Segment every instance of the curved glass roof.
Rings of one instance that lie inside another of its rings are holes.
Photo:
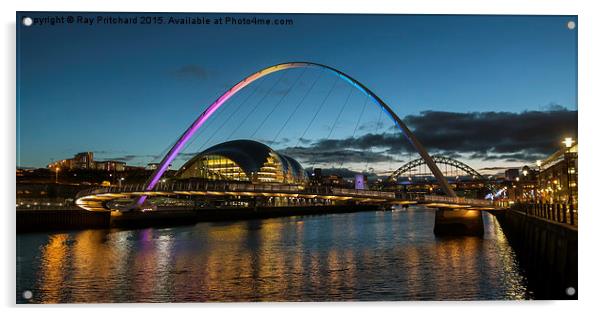
[[[233,161],[248,174],[259,172],[261,168],[267,160],[270,154],[277,155],[282,163],[283,172],[287,173],[290,169],[294,177],[304,179],[306,175],[304,170],[300,163],[291,157],[278,153],[265,144],[251,140],[234,140],[215,145],[199,153],[183,165],[183,168],[186,168],[202,157],[209,155],[216,155],[225,157]]]

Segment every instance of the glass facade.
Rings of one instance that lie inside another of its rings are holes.
[[[257,183],[301,184],[308,180],[302,167],[295,159],[279,153],[265,145],[255,141],[247,140],[236,140],[216,145],[198,154],[184,165],[175,176],[181,179],[193,179],[239,181]]]
[[[250,181],[249,178],[242,168],[241,168],[232,160],[223,156],[217,155],[207,155],[195,160],[192,164],[182,167],[178,177],[182,179],[196,178],[210,180],[222,180],[245,181]]]

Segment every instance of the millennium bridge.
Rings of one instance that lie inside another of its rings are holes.
[[[385,191],[352,189],[322,186],[313,186],[274,184],[258,184],[216,181],[189,181],[186,182],[162,183],[154,187],[151,191],[145,190],[144,184],[125,185],[121,187],[111,187],[93,188],[79,192],[76,198],[76,204],[80,207],[89,211],[122,211],[118,204],[110,202],[121,200],[134,200],[143,196],[184,198],[189,197],[204,197],[211,199],[226,197],[236,200],[250,198],[253,202],[260,198],[265,206],[302,206],[329,205],[343,201],[347,201],[359,204],[398,205],[423,204],[433,207],[443,207],[451,209],[468,209],[491,210],[504,208],[508,205],[501,202],[482,199],[473,199],[461,197],[452,197],[433,195],[408,194]]]

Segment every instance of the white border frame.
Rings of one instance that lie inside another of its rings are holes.
[[[255,304],[136,304],[79,305],[89,307],[84,313],[95,315],[103,315],[111,311],[106,308],[130,309],[134,307],[143,309],[145,314],[163,314],[169,312],[165,309],[178,307],[178,312],[194,313],[219,312],[269,314],[288,314],[305,315],[316,312],[334,312],[333,308],[340,309],[342,314],[359,315],[369,313],[376,307],[379,313],[420,313],[452,315],[480,314],[497,315],[536,313],[548,315],[569,315],[595,311],[598,291],[601,281],[598,265],[600,261],[598,225],[602,225],[602,210],[597,210],[596,196],[599,189],[599,169],[595,160],[598,156],[601,131],[598,122],[601,112],[600,82],[594,81],[600,77],[600,61],[602,54],[600,45],[602,12],[596,8],[596,1],[524,0],[489,1],[467,0],[416,0],[395,2],[382,0],[332,2],[322,1],[310,2],[306,1],[224,0],[217,1],[155,0],[138,1],[134,0],[108,1],[97,0],[76,2],[67,0],[47,1],[22,0],[10,2],[3,0],[1,13],[3,21],[3,42],[2,59],[4,74],[1,78],[5,104],[2,108],[3,131],[2,144],[2,180],[0,190],[3,203],[2,239],[6,247],[2,247],[2,294],[4,312],[36,313],[74,315],[83,312],[72,306],[36,306],[29,308],[15,305],[15,235],[13,206],[15,199],[14,171],[16,158],[15,87],[15,11],[116,11],[147,12],[255,12],[278,13],[371,13],[438,14],[497,14],[578,15],[579,46],[578,79],[580,163],[580,208],[584,210],[580,224],[579,285],[579,301],[533,302],[434,302],[324,303],[303,304],[287,303]]]

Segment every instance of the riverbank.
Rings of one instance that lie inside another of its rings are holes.
[[[578,267],[578,231],[576,227],[525,214],[514,210],[510,210],[495,214],[510,244],[517,254],[520,263],[525,270],[529,279],[529,284],[535,291],[538,299],[577,299],[578,295],[577,273]]]
[[[329,206],[319,206],[305,207],[301,206],[287,207],[241,208],[174,209],[145,212],[92,212],[81,210],[17,210],[17,233],[54,231],[61,230],[73,230],[116,227],[133,228],[184,225],[207,221],[230,221],[269,218],[292,216],[329,214],[336,213],[347,213],[376,210],[379,206],[369,205],[333,205]]]

